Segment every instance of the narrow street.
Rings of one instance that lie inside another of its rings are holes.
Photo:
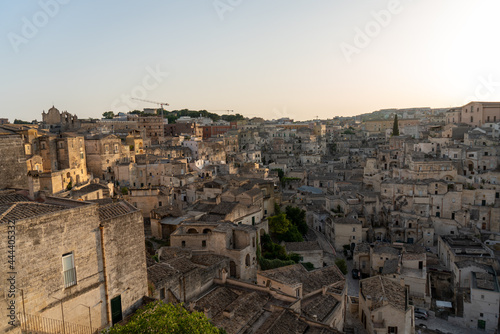
[[[345,259],[347,266],[347,273],[346,277],[348,284],[348,295],[359,297],[359,280],[352,278],[351,271],[353,268],[353,260],[346,260],[344,256],[343,253],[336,253],[333,247],[324,235],[320,232],[311,229],[316,235],[318,241],[324,252],[324,262],[329,266],[335,264],[335,260],[339,258]]]

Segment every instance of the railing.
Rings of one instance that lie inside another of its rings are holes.
[[[76,268],[72,268],[63,272],[64,284],[64,288],[68,288],[69,287],[77,284]]]
[[[385,328],[386,326],[385,320],[381,320],[383,321],[372,321],[374,329],[375,328]]]
[[[95,334],[99,332],[99,328],[91,328],[91,327],[82,325],[65,322],[58,320],[42,317],[42,316],[18,313],[18,318],[21,325],[21,329],[22,333],[37,334]]]

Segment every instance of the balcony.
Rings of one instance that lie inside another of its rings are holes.
[[[386,328],[386,324],[385,320],[381,320],[383,321],[372,321],[373,325],[373,328]]]
[[[67,288],[76,285],[77,283],[76,268],[72,268],[63,272],[64,288]]]

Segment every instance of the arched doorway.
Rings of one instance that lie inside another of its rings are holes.
[[[236,277],[236,265],[234,261],[230,261],[230,277]]]
[[[248,254],[246,255],[245,264],[247,267],[250,266],[250,255]]]

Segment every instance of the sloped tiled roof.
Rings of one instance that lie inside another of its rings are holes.
[[[315,319],[312,317],[316,316],[319,321],[323,322],[325,319],[331,312],[339,303],[336,298],[327,294],[322,295],[318,295],[313,297],[314,298],[309,298],[303,302],[302,309],[303,313],[309,318]]]
[[[29,200],[28,198],[23,195],[15,193],[4,193],[0,194],[0,204],[5,204],[19,202],[28,202]]]
[[[385,305],[386,301],[390,305],[401,310],[406,310],[405,299],[405,289],[404,287],[388,278],[381,276],[375,276],[360,281],[361,291],[360,291],[367,299],[371,299],[372,303],[372,311]]]
[[[116,202],[118,203],[113,203],[105,205],[99,207],[98,211],[100,220],[102,221],[114,218],[128,213],[136,211],[138,209],[136,209],[127,203],[123,202]]]
[[[16,203],[6,204],[0,205],[0,223],[5,223],[9,221],[18,220],[39,216],[45,214],[63,210],[68,208],[67,207],[56,205],[43,204],[34,202],[18,202]]]

